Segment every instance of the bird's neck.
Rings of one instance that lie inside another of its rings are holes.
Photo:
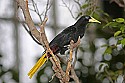
[[[87,26],[87,24],[77,24],[77,23],[73,26],[75,26],[77,31],[76,30],[76,34],[77,34],[79,38],[79,35],[81,39],[84,35],[85,31],[85,30]]]
[[[75,23],[74,26],[80,29],[86,29],[87,23]]]

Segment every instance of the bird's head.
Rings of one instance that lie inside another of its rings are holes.
[[[90,16],[86,15],[84,16],[83,16],[79,19],[83,22],[92,23],[92,22],[97,23],[102,23],[100,22],[94,18]]]
[[[80,17],[76,23],[77,26],[80,26],[78,25],[83,26],[81,25],[85,26],[89,23],[102,23],[92,17],[87,15],[84,15],[86,16],[82,16],[81,19]]]

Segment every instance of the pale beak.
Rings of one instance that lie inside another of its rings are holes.
[[[94,22],[101,23],[101,22],[97,20],[92,17],[91,18],[90,20],[89,18],[89,22]]]

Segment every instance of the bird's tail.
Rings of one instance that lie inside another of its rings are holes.
[[[28,75],[31,79],[32,77],[37,70],[46,62],[47,58],[46,52],[44,52],[44,54],[42,56],[37,62],[31,70],[29,71]]]

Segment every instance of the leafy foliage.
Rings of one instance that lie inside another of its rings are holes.
[[[90,15],[97,19],[101,21],[101,24],[99,25],[97,25],[96,33],[97,37],[96,39],[105,38],[106,41],[105,44],[100,46],[99,48],[105,48],[104,53],[102,55],[102,60],[98,62],[101,64],[101,61],[109,66],[108,68],[104,68],[104,70],[103,72],[95,71],[98,72],[93,75],[96,75],[96,79],[87,81],[87,82],[85,80],[81,82],[86,83],[91,83],[96,80],[96,83],[98,82],[100,83],[99,80],[102,82],[104,79],[108,79],[109,82],[113,83],[117,80],[119,75],[124,75],[125,55],[124,57],[125,53],[125,20],[124,18],[120,18],[112,19],[111,16],[106,13],[101,9],[97,6],[95,7],[90,3],[92,2],[88,0],[88,3],[83,4],[81,7],[81,9],[87,10],[84,13],[85,14]],[[92,54],[92,55],[96,55],[95,54],[98,49],[94,43],[93,44],[94,38],[91,43],[91,40],[89,43],[90,48],[88,49],[89,48],[86,49],[93,53]],[[81,47],[80,45],[80,50],[84,52],[82,53],[86,52],[86,51],[85,47]],[[78,15],[78,16],[82,14],[83,14],[83,11],[81,11]],[[102,65],[98,67],[99,69],[103,67]],[[79,59],[80,63],[82,63],[82,61],[83,60]],[[88,77],[91,76],[91,74],[89,74]],[[87,77],[83,77],[86,78],[88,78]],[[91,65],[94,66],[96,65]],[[85,65],[84,63],[83,65]]]
[[[108,23],[104,25],[102,29],[108,28],[112,28],[113,32],[113,36],[112,34],[108,40],[111,38],[114,38],[116,41],[116,43],[114,44],[103,45],[103,47],[106,47],[106,49],[104,53],[104,57],[106,54],[110,54],[112,57],[112,58],[109,62],[108,60],[109,68],[107,69],[107,73],[106,71],[102,73],[101,72],[102,79],[101,77],[102,81],[105,77],[106,78],[110,77],[109,81],[110,80],[112,82],[113,82],[118,79],[116,78],[120,75],[124,75],[123,71],[124,72],[123,66],[124,68],[123,64],[124,66],[125,60],[124,62],[125,58],[124,60],[125,57],[124,54],[125,56],[125,46],[124,48],[125,44],[125,37],[124,39],[125,35],[125,22],[124,18],[115,18],[117,19],[113,19],[112,22],[108,22]],[[107,63],[107,62],[104,58],[103,62]],[[122,58],[123,60],[121,60]]]

